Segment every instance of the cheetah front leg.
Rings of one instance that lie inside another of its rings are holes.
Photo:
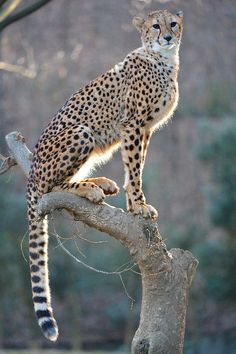
[[[127,202],[127,209],[135,214],[139,214],[146,218],[157,218],[158,216],[156,209],[146,203],[145,197],[142,190],[142,173],[148,142],[145,138],[146,134],[144,128],[134,127],[125,127],[122,131],[122,157],[124,165],[125,171],[125,181],[124,188],[126,192]]]
[[[142,170],[144,167],[145,161],[148,147],[149,145],[152,134],[152,130],[147,130],[149,129],[145,130],[144,135],[142,147]]]

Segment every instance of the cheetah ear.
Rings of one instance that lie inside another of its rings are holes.
[[[176,15],[180,17],[181,18],[183,18],[183,11],[181,10],[177,12]]]
[[[134,17],[133,20],[133,24],[137,29],[140,33],[142,28],[142,27],[145,21],[145,20],[139,17]]]

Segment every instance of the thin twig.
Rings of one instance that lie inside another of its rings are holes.
[[[108,243],[108,241],[106,240],[100,240],[96,241],[87,239],[88,238],[83,237],[80,235],[80,231],[78,227],[77,222],[75,222],[75,226],[78,233],[76,236],[80,238],[82,240],[88,243],[93,244],[101,244]]]
[[[134,300],[129,294],[127,289],[125,285],[121,274],[119,274],[120,279],[126,295],[131,301],[131,310],[132,310],[134,302],[135,302],[135,298]]]
[[[29,263],[25,255],[23,246],[24,242],[25,239],[28,234],[28,229],[23,236],[23,237],[20,244],[21,250],[22,255],[24,259],[27,264]]]
[[[120,277],[120,274],[130,271],[135,265],[136,267],[136,263],[130,267],[122,270],[123,271],[115,271],[109,272],[97,269],[89,265],[82,261],[70,252],[63,244],[60,239],[60,236],[57,234],[55,234],[55,238],[56,237],[58,243],[64,251],[78,263],[82,265],[86,268],[95,272],[106,275],[119,275]]]

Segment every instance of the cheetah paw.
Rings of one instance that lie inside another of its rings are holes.
[[[71,183],[65,183],[61,185],[57,186],[54,186],[52,190],[54,192],[68,192],[87,199],[94,203],[100,203],[105,199],[105,195],[102,189],[94,183],[90,182],[84,182],[84,181],[80,183],[75,183],[69,184]]]
[[[105,179],[107,180],[104,180],[104,182],[100,183],[99,186],[103,191],[105,195],[114,195],[118,194],[119,190],[119,188],[115,182],[109,179]]]
[[[136,215],[141,215],[145,218],[157,219],[158,217],[158,213],[156,209],[150,205],[142,203],[138,204],[136,204],[133,208],[132,212]]]
[[[89,189],[84,193],[83,197],[84,197],[94,203],[100,203],[104,201],[105,197],[105,195],[102,189],[99,187],[95,185],[94,188]]]
[[[91,182],[95,184],[102,189],[105,195],[111,195],[113,196],[119,193],[119,188],[117,184],[112,180],[105,177],[98,177],[96,178],[91,178],[84,180],[87,182]]]

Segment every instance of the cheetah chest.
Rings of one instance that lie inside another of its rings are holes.
[[[157,127],[162,124],[166,122],[172,115],[177,105],[179,96],[177,79],[176,81],[172,78],[158,75],[157,80],[157,84],[155,90],[155,96],[153,99],[153,103],[151,108],[151,112],[148,118],[147,117],[148,123],[148,127],[153,128]]]

